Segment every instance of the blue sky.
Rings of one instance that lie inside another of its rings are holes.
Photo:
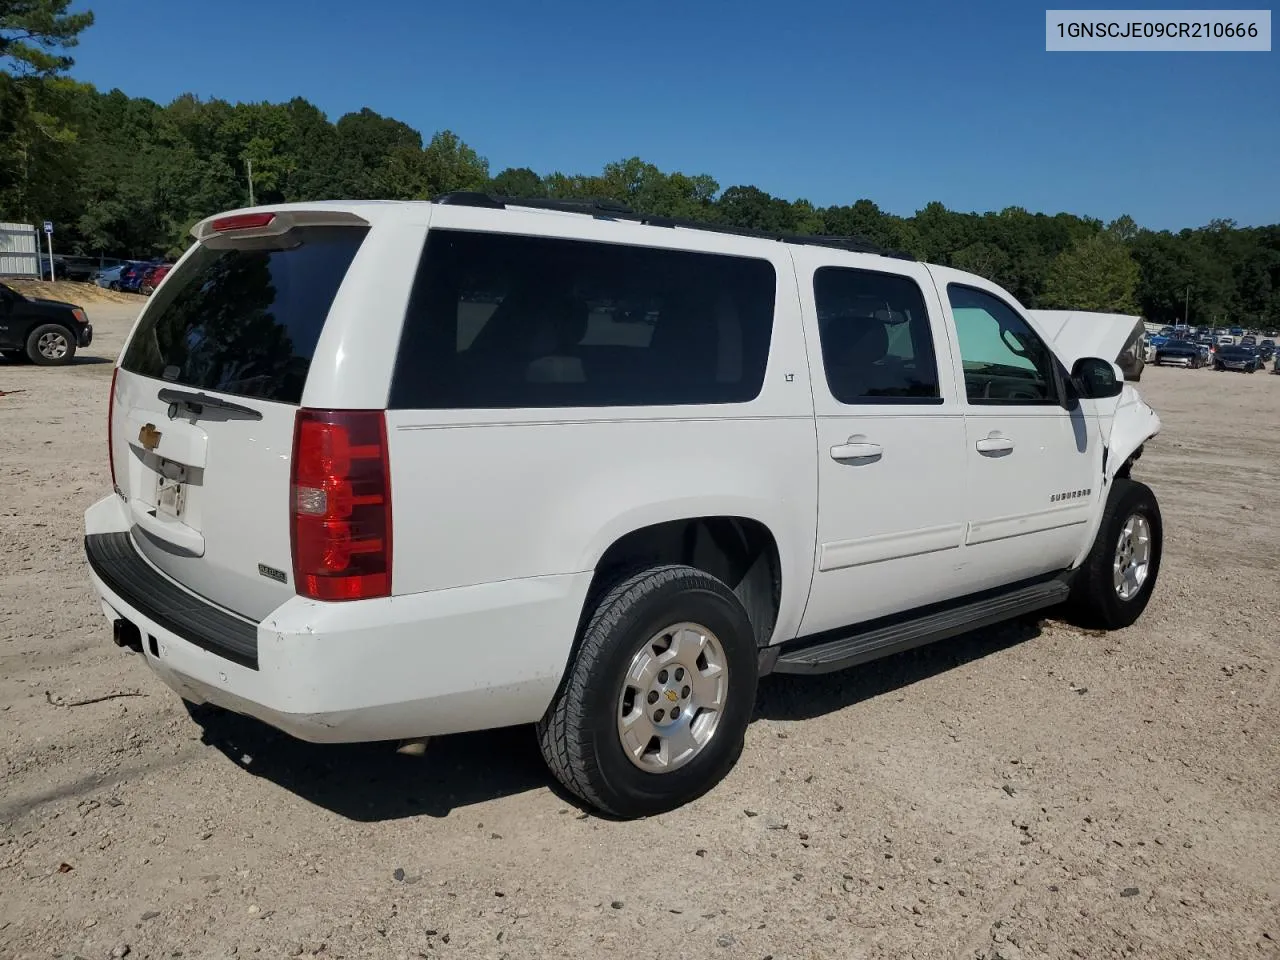
[[[637,155],[667,171],[712,174],[723,187],[749,183],[780,196],[827,205],[868,197],[892,213],[909,214],[934,199],[956,209],[980,211],[1014,206],[1111,218],[1126,212],[1146,227],[1179,229],[1224,216],[1245,225],[1280,222],[1280,53],[1045,53],[1043,5],[926,0],[915,3],[810,0],[615,4],[604,0],[541,3],[492,0],[484,5],[410,0],[228,0],[155,4],[155,0],[80,0],[98,16],[76,50],[75,78],[165,103],[182,92],[242,101],[281,101],[301,94],[334,118],[365,106],[430,133],[450,128],[489,160],[493,173],[509,165],[594,174],[607,162]]]

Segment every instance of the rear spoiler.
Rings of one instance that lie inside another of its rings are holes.
[[[258,209],[234,211],[218,214],[200,221],[192,228],[191,235],[198,241],[204,241],[216,236],[255,237],[268,237],[282,235],[295,228],[307,226],[369,226],[368,220],[348,211],[322,209],[286,209],[275,210]]]

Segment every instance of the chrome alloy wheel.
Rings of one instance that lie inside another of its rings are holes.
[[[1126,520],[1118,538],[1113,564],[1113,585],[1119,599],[1123,601],[1132,600],[1140,591],[1148,578],[1152,553],[1152,534],[1150,524],[1146,517],[1140,514],[1133,514]]]
[[[684,621],[661,630],[642,645],[631,659],[618,701],[617,732],[625,753],[636,767],[651,773],[667,773],[682,767],[700,753],[714,737],[727,702],[729,670],[721,641],[706,626]]]
[[[37,349],[41,356],[50,360],[62,359],[67,353],[69,348],[69,341],[66,334],[50,331],[41,335],[37,341]]]

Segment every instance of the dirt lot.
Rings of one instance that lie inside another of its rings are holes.
[[[980,633],[827,680],[766,680],[741,764],[722,787],[682,812],[642,823],[615,823],[590,816],[551,787],[528,728],[438,740],[422,760],[396,756],[385,746],[323,748],[297,743],[252,721],[220,714],[193,719],[137,658],[116,651],[83,571],[81,511],[108,489],[104,417],[109,376],[132,306],[91,305],[99,340],[68,370],[0,366],[0,733],[0,955],[86,957],[344,956],[349,957],[656,957],[793,958],[1280,957],[1280,659],[1276,610],[1280,554],[1272,505],[1280,500],[1280,377],[1150,369],[1141,386],[1166,423],[1134,474],[1154,485],[1166,509],[1166,561],[1151,608],[1135,628],[1102,637],[1044,620]]]
[[[30,297],[64,301],[81,305],[98,304],[130,304],[134,311],[140,310],[141,304],[145,302],[145,298],[137,294],[100,288],[93,284],[59,280],[55,282],[14,279],[5,279],[6,284],[26,296]]]

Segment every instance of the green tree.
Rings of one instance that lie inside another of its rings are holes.
[[[1045,306],[1101,312],[1132,313],[1137,310],[1136,290],[1139,280],[1139,268],[1125,247],[1112,237],[1099,234],[1079,240],[1052,260],[1046,280],[1043,302]]]
[[[0,71],[17,75],[49,76],[69,69],[74,61],[70,56],[59,52],[77,45],[79,34],[93,24],[93,12],[67,13],[72,0],[0,0]]]
[[[66,201],[54,181],[69,178],[74,164],[75,129],[64,120],[76,87],[58,75],[74,63],[63,51],[77,45],[79,34],[93,23],[92,12],[67,13],[71,0],[0,0],[0,207],[12,212],[10,216],[31,217],[38,213],[63,220],[64,213],[54,201]]]
[[[546,196],[546,188],[542,177],[528,167],[506,168],[494,177],[486,188],[490,192],[503,196],[525,198],[537,198]]]

